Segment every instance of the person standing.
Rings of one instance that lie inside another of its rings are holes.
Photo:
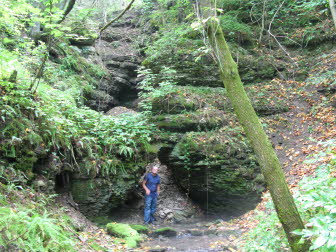
[[[155,219],[154,215],[156,211],[157,204],[157,200],[160,193],[160,177],[158,174],[159,165],[154,165],[151,170],[151,172],[146,174],[142,183],[142,186],[145,191],[145,200],[144,219],[144,223],[146,224],[150,224],[150,223],[154,224],[156,219]]]

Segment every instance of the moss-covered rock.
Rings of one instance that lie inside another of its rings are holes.
[[[150,230],[147,226],[142,225],[138,224],[131,224],[130,227],[137,231],[139,233],[148,234]]]
[[[228,124],[229,121],[232,120],[231,116],[228,114],[215,108],[206,107],[191,113],[178,114],[174,115],[166,115],[154,116],[153,120],[157,127],[160,129],[172,132],[180,132],[197,131],[212,130]]]
[[[107,232],[111,235],[114,236],[124,239],[126,244],[129,248],[133,248],[137,247],[139,242],[142,240],[140,235],[137,231],[130,227],[130,225],[121,223],[110,223],[106,225]]]
[[[72,45],[81,46],[92,46],[94,43],[96,38],[92,37],[85,37],[79,36],[75,36],[71,38],[69,38],[69,40]]]
[[[195,113],[193,115],[200,114],[205,109],[204,113],[216,109],[227,112],[233,112],[233,110],[224,88],[196,87],[189,86],[185,87],[177,86],[175,92],[166,96],[166,97],[158,99],[153,99],[152,103],[153,105],[153,112],[162,116],[155,119],[162,122],[163,114]],[[265,116],[289,111],[288,98],[285,89],[278,80],[273,82],[260,85],[246,86],[245,89],[258,115]],[[171,116],[170,121],[174,121],[174,117]]]
[[[192,132],[186,133],[182,139],[177,143],[167,159],[176,180],[180,187],[189,192],[192,199],[203,204],[212,204],[219,205],[224,204],[225,200],[229,198],[246,196],[252,193],[259,194],[264,188],[263,182],[260,179],[260,171],[254,154],[241,128],[233,124],[224,127],[216,131],[206,132]]]
[[[175,229],[168,227],[163,227],[165,228],[156,229],[151,235],[154,237],[164,236],[165,237],[173,237],[177,236],[177,231]]]
[[[195,111],[201,108],[210,106],[218,109],[225,110],[229,109],[230,107],[228,100],[224,97],[226,97],[226,92],[224,88],[197,87],[189,86],[184,87],[180,86],[176,86],[176,91],[168,95],[162,99],[153,99],[152,104],[152,109],[154,113],[159,114],[176,114],[181,113],[184,111]]]
[[[112,209],[116,208],[121,205],[126,198],[128,193],[133,187],[137,183],[138,177],[129,175],[125,176],[117,176],[108,178],[73,178],[71,184],[70,190],[74,200],[79,206],[80,210],[87,216],[91,217],[96,216],[107,214]]]

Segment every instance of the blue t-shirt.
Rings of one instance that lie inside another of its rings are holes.
[[[147,173],[144,179],[146,182],[146,187],[150,190],[151,194],[154,193],[156,193],[157,189],[157,185],[160,184],[160,177],[159,175],[153,176],[152,173],[148,173],[148,175]]]

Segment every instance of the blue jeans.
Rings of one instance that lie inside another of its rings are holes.
[[[150,193],[150,195],[145,195],[145,201],[144,218],[144,222],[147,223],[153,223],[155,220],[154,215],[156,211],[157,199],[157,194],[155,193]]]

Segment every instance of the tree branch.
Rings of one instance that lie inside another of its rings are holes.
[[[59,22],[58,20],[58,24],[60,24],[63,20],[64,22],[64,20],[69,13],[70,13],[74,6],[76,2],[76,0],[70,0],[68,4],[67,5],[62,18]]]
[[[128,5],[119,15],[104,26],[104,27],[100,29],[100,34],[109,26],[113,23],[119,19],[124,15],[126,11],[130,9],[135,0],[131,0],[131,1]]]

